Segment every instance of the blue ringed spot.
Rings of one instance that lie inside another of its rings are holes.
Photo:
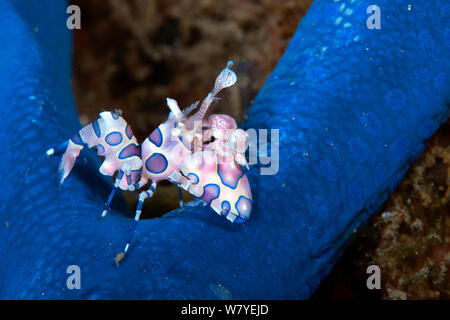
[[[148,138],[150,141],[158,147],[160,147],[161,146],[163,142],[163,137],[160,128],[158,127],[157,129],[152,132]]]
[[[250,215],[252,204],[252,200],[242,195],[240,195],[236,203],[235,202],[235,207],[239,215],[245,218],[245,217]]]
[[[129,144],[128,146],[124,147],[121,151],[118,156],[119,159],[125,159],[134,156],[138,156],[138,158],[141,154],[140,149],[137,145],[133,144]]]
[[[79,132],[75,134],[71,139],[72,142],[78,145],[85,146],[85,144]]]
[[[201,198],[204,201],[208,204],[210,204],[213,200],[218,198],[220,194],[220,187],[216,184],[208,184],[204,186],[204,192]]]
[[[123,138],[121,133],[119,132],[110,132],[105,138],[106,143],[107,143],[112,146],[116,146],[120,144],[122,142]]]
[[[93,121],[92,126],[93,129],[95,134],[99,139],[101,135],[101,131],[98,123],[98,120],[94,120],[96,121]]]
[[[159,153],[154,153],[146,160],[145,165],[147,170],[152,173],[159,174],[163,172],[167,169],[168,165],[168,162],[165,156]]]
[[[236,168],[230,173],[228,173],[228,176],[224,176],[221,172],[224,165],[225,164],[219,164],[219,160],[217,155],[217,175],[218,175],[220,179],[222,184],[232,189],[236,189],[238,184],[240,180],[244,175],[244,173],[240,167],[236,166]],[[238,176],[233,176],[236,175],[236,170],[240,170],[240,175]]]
[[[138,170],[132,170],[131,172],[131,176],[132,184],[136,184],[139,180],[141,176],[141,169],[136,169]]]
[[[97,150],[97,154],[101,156],[102,155],[104,155],[105,151],[105,149],[103,145],[101,144],[99,144],[96,146]]]
[[[189,173],[187,176],[188,179],[192,181],[190,182],[193,184],[198,184],[199,180],[199,178],[197,174],[193,173]]]
[[[130,126],[127,124],[125,131],[126,134],[129,139],[132,139],[133,135],[133,133]]]
[[[119,118],[119,115],[115,114],[117,113],[112,112],[111,115],[112,113],[112,118],[116,120],[120,119]]]
[[[224,200],[223,202],[222,200],[221,206],[222,212],[226,213],[227,215],[231,208],[230,202],[226,200]]]

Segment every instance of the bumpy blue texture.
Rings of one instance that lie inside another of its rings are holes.
[[[280,128],[280,168],[277,175],[262,177],[256,167],[248,173],[254,196],[253,216],[245,226],[232,225],[207,207],[197,204],[166,214],[163,218],[141,221],[131,254],[116,268],[114,258],[122,249],[133,225],[132,214],[127,211],[122,198],[114,201],[111,215],[103,223],[98,220],[112,182],[98,174],[99,161],[91,150],[84,153],[64,185],[59,188],[57,173],[58,158],[45,159],[44,150],[68,138],[80,128],[70,86],[71,72],[71,39],[65,23],[67,15],[64,1],[0,1],[0,99],[1,117],[0,142],[3,151],[0,160],[0,298],[30,299],[35,298],[146,298],[173,299],[196,298],[308,298],[330,269],[349,235],[379,207],[401,179],[411,162],[423,149],[423,143],[449,114],[449,32],[450,6],[447,1],[414,1],[380,0],[376,2],[381,9],[381,30],[368,30],[366,25],[368,1],[316,1],[302,21],[286,52],[251,107],[244,128]],[[82,290],[68,290],[66,286],[66,267],[73,264],[80,265]]]

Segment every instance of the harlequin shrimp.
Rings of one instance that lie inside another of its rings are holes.
[[[133,191],[150,186],[140,193],[135,216],[135,229],[140,217],[144,201],[155,193],[157,185],[160,181],[167,180],[205,202],[217,213],[235,223],[247,222],[251,214],[252,198],[249,182],[241,167],[248,166],[244,155],[248,145],[248,136],[246,132],[237,128],[234,118],[223,114],[212,114],[205,120],[204,118],[212,102],[219,99],[215,96],[223,89],[235,84],[237,77],[231,69],[233,63],[229,61],[226,68],[217,77],[213,89],[202,102],[199,108],[193,115],[189,114],[198,107],[199,101],[181,111],[176,100],[167,98],[167,104],[170,110],[168,119],[157,127],[145,140],[140,147],[129,126],[121,116],[116,113],[107,111],[100,113],[100,118],[85,126],[69,140],[47,151],[48,156],[64,153],[59,167],[62,184],[70,173],[81,150],[86,146],[97,149],[97,154],[106,157],[99,170],[102,174],[112,176],[118,171],[114,186],[105,204],[102,217],[108,215],[111,202],[117,189]],[[127,252],[135,232],[134,230],[123,252]],[[182,201],[180,192],[180,206]]]
[[[48,156],[63,154],[59,167],[60,177],[60,183],[62,184],[70,173],[83,147],[96,148],[98,156],[104,156],[104,160],[99,169],[101,174],[112,176],[118,171],[113,189],[105,205],[105,208],[102,214],[103,217],[107,214],[117,188],[133,191],[135,183],[140,179],[141,175],[142,161],[140,157],[140,148],[136,138],[134,136],[130,127],[122,117],[115,112],[105,111],[100,113],[100,118],[85,126],[69,140],[64,142],[55,148],[51,148],[46,152]]]

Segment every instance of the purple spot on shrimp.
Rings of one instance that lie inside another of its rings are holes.
[[[117,113],[112,112],[111,114],[112,114],[113,119],[118,120],[119,119],[119,115],[115,114]]]
[[[119,159],[125,159],[133,156],[137,156],[139,157],[141,153],[140,154],[140,149],[137,145],[133,144],[129,144],[128,146],[124,147],[121,151],[118,156]]]
[[[159,153],[156,153],[152,155],[147,159],[145,164],[147,169],[149,172],[158,174],[163,172],[167,169],[168,163],[168,162],[165,156]]]
[[[197,184],[199,182],[199,178],[197,174],[193,173],[189,173],[187,176],[187,177],[191,182],[191,184]]]
[[[132,184],[135,184],[140,180],[141,176],[141,169],[137,169],[139,170],[132,170],[131,173],[131,178]]]
[[[127,124],[125,131],[126,134],[129,139],[132,139],[133,135],[133,133],[131,127]]]
[[[150,141],[158,147],[162,146],[163,138],[161,131],[158,126],[158,128],[152,132],[148,138]]]
[[[97,136],[99,139],[101,135],[101,131],[98,123],[98,120],[96,120],[92,122],[92,127],[96,136]]]
[[[231,207],[229,201],[225,200],[223,202],[222,200],[221,208],[222,210],[221,214],[225,216],[227,215]]]
[[[237,186],[239,181],[244,175],[244,174],[241,168],[237,166],[233,166],[228,163],[223,163],[225,164],[219,164],[218,166],[217,173],[219,177],[221,180],[222,184],[232,189],[236,189]]]
[[[251,211],[252,205],[252,201],[247,197],[240,195],[235,205],[235,207],[240,217],[245,218],[249,216]]]
[[[112,146],[114,146],[118,145],[122,142],[123,138],[121,133],[119,132],[111,132],[113,133],[109,133],[105,138],[106,143],[107,143]]]
[[[97,150],[97,154],[101,156],[104,155],[105,151],[105,147],[103,145],[99,144],[97,145],[96,146]]]
[[[80,134],[78,133],[80,132],[77,133],[71,138],[72,142],[79,145],[84,146],[85,144],[82,139]]]
[[[204,192],[201,198],[204,201],[208,204],[210,204],[214,199],[218,198],[220,193],[220,189],[218,185],[214,184],[209,184],[205,186],[204,187]]]

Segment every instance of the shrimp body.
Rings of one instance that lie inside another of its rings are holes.
[[[98,171],[104,175],[112,176],[115,172],[119,171],[118,177],[119,181],[118,187],[124,190],[129,189],[129,185],[133,185],[139,180],[141,172],[142,164],[139,145],[130,127],[124,119],[116,113],[108,111],[104,111],[99,114],[100,118],[85,126],[66,143],[67,147],[62,158],[60,166],[61,180],[62,184],[71,171],[81,150],[86,146],[90,148],[96,148],[98,156],[104,156],[104,160]],[[52,155],[56,150],[50,149],[47,154]]]
[[[233,161],[228,161],[211,151],[201,151],[186,157],[180,167],[183,175],[190,179],[190,184],[187,190],[195,196],[201,199],[209,205],[217,213],[222,215],[232,222],[239,223],[246,222],[250,216],[252,205],[252,195],[248,179],[240,166]]]
[[[204,118],[211,104],[218,99],[216,95],[223,89],[234,85],[237,79],[236,75],[231,69],[233,63],[229,61],[226,68],[217,76],[213,89],[205,98],[197,111],[192,115],[188,114],[197,107],[198,102],[181,111],[175,99],[167,98],[167,104],[171,112],[167,120],[151,133],[140,146],[126,121],[117,113],[106,111],[100,113],[100,118],[85,126],[69,140],[57,147],[47,150],[47,156],[64,153],[59,167],[62,183],[70,173],[81,151],[85,146],[97,149],[97,154],[105,158],[98,171],[104,175],[112,176],[118,171],[114,187],[106,202],[102,217],[108,214],[111,202],[117,189],[134,191],[151,184],[140,193],[135,216],[136,225],[140,217],[144,201],[154,195],[158,182],[167,180],[179,187],[180,205],[182,207],[181,188],[186,190],[209,205],[217,213],[234,223],[244,223],[250,218],[252,204],[252,196],[248,179],[240,165],[248,166],[245,157],[245,152],[248,146],[248,135],[242,130],[237,128],[236,122],[232,117],[222,114],[211,115],[207,122]],[[134,234],[134,230],[123,252],[127,253]]]
[[[142,177],[157,183],[162,180],[168,180],[170,175],[175,171],[179,171],[179,166],[185,157],[191,154],[191,150],[182,142],[182,138],[172,135],[171,133],[174,128],[176,123],[172,121],[167,121],[161,125],[149,135],[141,145],[141,157],[143,162]]]

